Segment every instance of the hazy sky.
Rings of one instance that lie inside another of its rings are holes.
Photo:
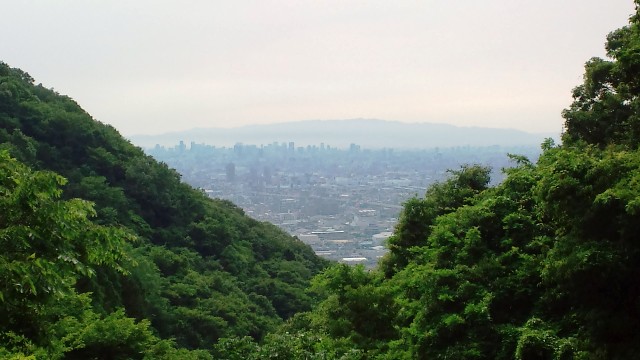
[[[633,9],[633,0],[253,0],[15,0],[4,0],[1,9],[0,34],[0,60],[27,71],[41,83],[71,97],[98,120],[115,126],[123,135],[152,134],[197,127],[230,127],[239,125],[313,119],[373,118],[411,122],[439,122],[462,126],[508,127],[534,132],[560,132],[562,125],[561,110],[571,104],[570,90],[581,82],[584,62],[593,56],[604,56],[605,35],[626,24]]]

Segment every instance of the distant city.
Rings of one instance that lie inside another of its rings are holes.
[[[339,148],[348,148],[352,142],[368,149],[392,148],[397,149],[419,149],[439,147],[453,147],[465,145],[483,147],[495,145],[508,146],[537,146],[546,138],[559,138],[559,133],[534,134],[512,129],[506,129],[475,127],[459,127],[446,124],[425,122],[417,123],[404,123],[396,121],[373,119],[347,119],[345,120],[314,120],[258,125],[250,125],[228,128],[200,128],[155,135],[133,135],[130,139],[134,144],[144,147],[152,147],[158,144],[165,146],[173,146],[181,140],[192,142],[232,147],[238,142],[246,144],[267,144],[275,141],[287,144],[292,141],[298,146],[313,146],[323,142]]]
[[[492,167],[492,183],[499,183],[503,178],[501,169],[513,165],[508,158],[507,153],[523,155],[534,161],[540,154],[539,146],[501,146],[432,148],[419,150],[379,149],[365,149],[355,143],[345,148],[337,148],[324,143],[297,147],[294,142],[276,142],[265,145],[248,145],[239,143],[231,147],[219,147],[192,142],[188,145],[182,142],[172,147],[157,146],[146,150],[148,154],[176,169],[182,176],[183,181],[206,192],[210,197],[230,200],[255,219],[273,223],[312,247],[318,255],[341,262],[373,267],[386,251],[386,240],[391,235],[404,202],[413,196],[422,197],[429,185],[447,178],[447,170],[454,170],[465,164],[478,164]]]

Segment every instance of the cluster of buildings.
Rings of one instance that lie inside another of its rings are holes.
[[[508,165],[507,148],[463,148],[396,151],[392,149],[364,150],[354,144],[344,150],[326,145],[299,147],[290,142],[281,144],[275,143],[264,146],[238,144],[230,148],[218,148],[208,145],[192,144],[189,148],[183,143],[169,149],[157,146],[147,152],[180,172],[187,183],[203,189],[212,197],[230,200],[255,219],[274,223],[313,248],[316,254],[336,261],[373,267],[387,251],[385,243],[392,234],[404,201],[414,196],[422,197],[430,183],[446,179],[448,169],[454,169],[463,164],[478,163],[499,169]],[[520,154],[527,155],[538,150],[521,149]]]

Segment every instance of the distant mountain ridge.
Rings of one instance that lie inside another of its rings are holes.
[[[354,143],[366,148],[420,148],[466,146],[499,146],[538,145],[547,137],[557,138],[559,134],[547,133],[530,133],[519,130],[477,127],[459,127],[451,125],[434,123],[409,123],[372,119],[350,119],[348,120],[313,120],[261,125],[250,125],[233,128],[200,128],[157,135],[135,135],[128,138],[135,144],[142,147],[152,147],[158,144],[165,146],[176,145],[179,141],[201,143],[218,146],[232,146],[237,143],[256,144],[267,144],[275,142],[294,142],[296,146],[317,145],[321,143],[332,146],[344,148]]]

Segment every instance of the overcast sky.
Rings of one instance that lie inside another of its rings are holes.
[[[593,56],[603,57],[605,37],[610,31],[625,25],[633,9],[633,0],[253,0],[21,0],[3,2],[0,12],[0,60],[29,72],[39,83],[71,97],[98,120],[112,125],[124,135],[154,134],[197,127],[231,127],[239,125],[317,119],[373,118],[411,122],[434,122],[465,126],[505,127],[534,132],[560,132],[562,125],[561,110],[571,104],[570,90],[581,82],[584,62]]]

